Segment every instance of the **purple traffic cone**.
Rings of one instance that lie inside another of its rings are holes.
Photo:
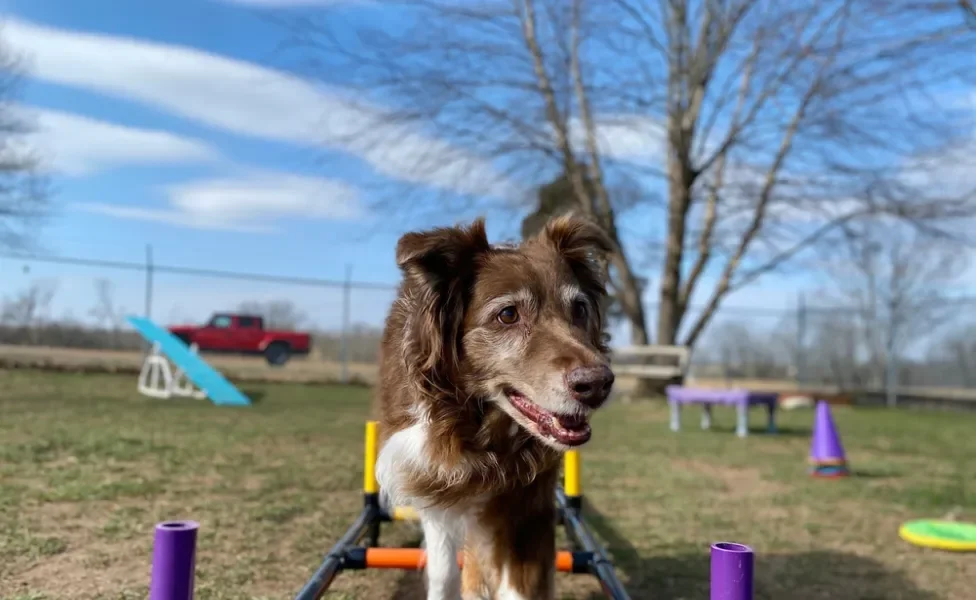
[[[813,466],[812,475],[824,477],[839,477],[848,475],[846,455],[830,410],[829,404],[822,400],[817,402],[814,425],[809,458]]]

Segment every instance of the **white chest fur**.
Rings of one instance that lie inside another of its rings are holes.
[[[404,483],[417,474],[434,474],[447,483],[458,474],[433,464],[427,451],[428,427],[422,419],[412,425],[392,435],[379,453],[376,469],[377,479],[388,506],[412,506],[417,509],[423,526],[427,558],[428,600],[461,600],[461,581],[457,555],[464,541],[466,515],[471,505],[449,510],[426,507],[423,499],[410,497],[405,491]]]

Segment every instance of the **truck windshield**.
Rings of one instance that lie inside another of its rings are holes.
[[[228,316],[222,316],[216,316],[211,320],[210,325],[211,327],[220,328],[229,328],[231,325],[231,318]]]

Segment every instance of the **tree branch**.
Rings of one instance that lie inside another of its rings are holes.
[[[727,153],[723,153],[715,166],[714,180],[709,187],[708,198],[704,213],[704,225],[699,236],[697,257],[685,281],[680,293],[678,302],[679,306],[678,314],[683,316],[687,308],[691,295],[711,257],[712,245],[712,239],[718,215],[718,204],[721,190],[724,184],[725,167],[727,160]],[[737,102],[733,112],[731,123],[733,129],[737,127],[742,109],[751,88],[752,75],[760,48],[759,37],[753,45],[753,50],[746,64],[739,91]]]
[[[766,209],[777,181],[777,176],[792,148],[794,137],[801,124],[810,104],[821,91],[825,74],[837,56],[836,52],[825,60],[799,104],[787,127],[773,161],[766,174],[762,189],[752,218],[733,255],[726,264],[718,283],[704,309],[692,326],[685,343],[690,346],[694,344],[722,300],[729,290],[731,279],[739,265],[743,256],[762,226],[766,213]],[[837,36],[836,50],[839,51],[844,32],[843,22],[841,22]]]

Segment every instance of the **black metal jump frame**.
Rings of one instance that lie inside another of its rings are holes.
[[[364,473],[364,503],[362,511],[346,532],[330,550],[318,568],[297,595],[294,600],[320,600],[341,571],[377,568],[367,559],[369,548],[378,548],[382,523],[403,520],[413,520],[417,517],[408,509],[394,508],[392,514],[381,506],[375,476],[375,464],[377,453],[376,423],[371,421],[367,423]],[[616,574],[612,563],[582,516],[583,498],[580,486],[580,461],[577,451],[569,451],[564,462],[564,483],[557,488],[555,496],[558,524],[562,525],[573,546],[568,571],[574,573],[588,573],[597,579],[607,597],[613,600],[631,600]],[[422,563],[416,561],[416,549],[391,549],[389,556],[392,560],[380,566],[385,568],[422,569]],[[397,560],[397,552],[403,551],[402,560]]]

